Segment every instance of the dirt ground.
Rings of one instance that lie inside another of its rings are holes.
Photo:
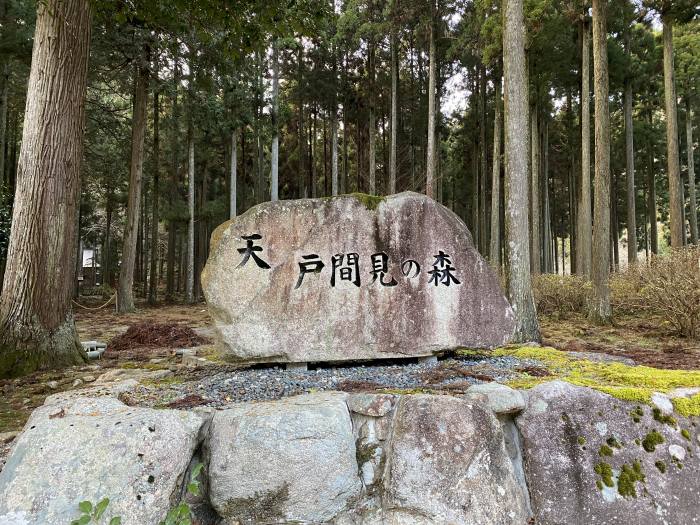
[[[696,370],[700,369],[700,341],[681,337],[674,334],[671,328],[661,318],[617,315],[613,326],[600,327],[591,324],[583,315],[572,315],[562,319],[552,316],[541,316],[540,323],[543,341],[543,345],[567,351],[595,352],[631,358],[637,364],[666,369],[675,369]]]
[[[107,343],[112,337],[126,331],[129,325],[149,321],[161,323],[175,323],[185,325],[194,328],[203,328],[212,325],[205,303],[200,303],[192,305],[176,304],[159,304],[155,306],[150,306],[145,303],[137,303],[137,312],[129,314],[117,315],[112,305],[98,311],[75,308],[76,327],[81,340],[94,340]]]

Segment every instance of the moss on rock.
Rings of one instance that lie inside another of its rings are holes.
[[[646,435],[642,441],[642,446],[646,452],[654,452],[657,445],[664,443],[665,439],[660,433],[655,430],[652,430]]]
[[[509,382],[508,385],[515,388],[530,388],[554,378],[560,379],[575,385],[592,388],[628,402],[651,404],[651,397],[653,392],[668,392],[676,388],[696,386],[700,384],[700,371],[658,369],[646,366],[632,366],[617,362],[594,362],[573,357],[566,352],[547,347],[512,346],[493,350],[495,356],[511,356],[521,359],[533,359],[541,362],[554,377],[532,377],[525,375]],[[674,398],[673,402],[675,409],[683,416],[700,416],[700,394],[690,398]],[[640,422],[643,414],[641,409],[630,414],[635,422]],[[672,425],[672,416],[660,416],[664,423]]]
[[[636,487],[636,482],[645,482],[645,475],[642,470],[641,465],[639,461],[634,461],[631,467],[628,465],[623,465],[618,479],[618,493],[626,498],[632,497],[637,498]]]

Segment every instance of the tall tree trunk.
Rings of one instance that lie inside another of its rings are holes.
[[[304,111],[303,113],[304,102],[302,85],[303,77],[303,45],[299,45],[297,60],[297,86],[299,98],[298,103],[298,126],[297,130],[298,152],[298,184],[299,198],[304,198],[308,196],[308,189],[304,181],[306,153],[306,143],[304,121]]]
[[[9,243],[0,304],[0,378],[22,375],[34,370],[74,365],[86,360],[76,332],[71,307],[75,269],[76,221],[80,195],[80,172],[83,150],[84,108],[90,36],[91,4],[85,0],[46,0],[37,4],[37,16],[25,113],[24,132],[20,153]]]
[[[230,172],[229,199],[230,211],[229,216],[231,220],[237,216],[237,150],[238,128],[237,128],[232,131],[231,138],[231,159]]]
[[[180,81],[180,75],[179,58],[176,51],[174,58],[174,77],[172,99],[172,134],[171,138],[172,142],[171,146],[172,154],[172,169],[170,177],[170,184],[169,193],[171,204],[178,198],[179,139],[179,117],[178,88]],[[168,244],[166,274],[166,301],[172,301],[175,290],[175,275],[177,238],[176,234],[177,222],[172,216],[168,222]],[[176,39],[174,48],[178,49],[179,43]]]
[[[391,130],[391,138],[389,168],[389,183],[388,194],[392,194],[396,193],[397,183],[397,150],[398,128],[398,51],[397,47],[398,45],[395,24],[392,20],[391,41],[390,45],[391,49],[391,122],[390,126]]]
[[[278,127],[279,99],[279,43],[276,36],[272,43],[272,99],[271,122],[272,128],[271,163],[271,201],[277,201],[279,198],[279,182],[278,178],[279,166],[279,131]]]
[[[257,71],[256,74],[256,82],[257,86],[256,93],[256,99],[257,103],[256,108],[255,129],[257,150],[256,175],[256,203],[263,202],[265,191],[264,186],[265,186],[263,166],[264,162],[264,156],[262,138],[262,124],[264,95],[263,80],[264,71],[262,54],[259,48],[256,52]]]
[[[647,150],[648,158],[648,167],[647,182],[649,195],[648,196],[649,233],[650,241],[650,249],[652,254],[658,254],[658,238],[657,215],[656,194],[655,181],[654,158],[653,146],[650,137]],[[652,111],[650,107],[647,111],[647,119],[650,130],[653,122]]]
[[[594,211],[591,277],[594,284],[589,313],[590,319],[599,324],[609,324],[612,320],[609,284],[610,258],[609,244],[610,238],[610,134],[608,96],[608,67],[607,50],[606,7],[605,0],[593,0],[593,45],[594,67],[595,119],[595,139]]]
[[[436,198],[436,142],[435,138],[436,122],[436,78],[437,72],[436,31],[436,13],[435,0],[430,0],[429,54],[428,104],[427,154],[426,163],[426,195],[431,198]]]
[[[669,184],[669,204],[671,243],[672,248],[681,248],[684,244],[685,233],[682,217],[683,213],[682,184],[680,173],[680,167],[678,137],[677,104],[674,71],[672,21],[670,13],[662,16],[663,22],[663,56],[667,149],[667,169]]]
[[[337,106],[334,102],[331,117],[331,183],[332,188],[331,189],[332,195],[338,195],[339,191],[338,151],[338,123]]]
[[[689,219],[690,223],[691,243],[698,245],[698,228],[697,205],[693,150],[694,146],[692,128],[692,120],[693,116],[689,98],[687,96],[685,100],[686,108],[686,128],[687,150],[688,179],[689,185],[689,208],[690,214]]]
[[[633,99],[631,79],[627,79],[625,83],[624,100],[625,136],[626,158],[627,194],[627,218],[628,240],[628,264],[631,266],[637,263],[637,243],[636,220],[636,200],[635,177],[633,136],[633,124],[632,113]]]
[[[626,157],[627,199],[627,218],[628,240],[628,264],[632,267],[637,261],[637,243],[636,220],[636,200],[635,177],[633,133],[633,115],[632,117],[633,103],[632,78],[625,78],[624,103],[625,137]],[[630,55],[630,31],[628,27],[626,34],[626,53],[629,58]]]
[[[150,275],[148,298],[149,304],[155,304],[157,296],[158,272],[157,274],[159,254],[158,230],[159,224],[159,172],[160,168],[159,129],[159,94],[157,85],[153,95],[153,183],[152,206],[151,234]]]
[[[369,85],[369,177],[369,194],[373,195],[377,195],[376,182],[376,147],[375,88],[375,44],[371,40],[368,46],[368,63]]]
[[[187,265],[186,294],[187,302],[192,304],[195,300],[194,292],[195,270],[195,263],[194,259],[195,253],[195,179],[194,152],[195,148],[194,139],[194,132],[190,116],[190,122],[188,125],[188,210],[189,214],[187,242]]]
[[[488,245],[487,232],[488,224],[486,219],[487,215],[486,189],[487,183],[487,154],[486,129],[487,125],[486,94],[486,69],[481,65],[480,72],[479,107],[480,107],[479,118],[479,122],[480,134],[479,138],[480,146],[480,168],[479,201],[480,205],[479,214],[479,222],[480,232],[479,236],[480,242],[480,252],[485,255]]]
[[[102,276],[103,284],[113,286],[112,277],[111,230],[112,226],[113,206],[111,193],[111,189],[107,189],[107,194],[105,207],[106,219],[105,231],[103,243],[102,266]]]
[[[135,311],[133,293],[134,272],[138,238],[141,201],[144,149],[146,125],[149,75],[147,63],[140,63],[135,66],[135,80],[132,125],[130,174],[127,213],[118,288],[118,313],[131,312]]]
[[[492,182],[491,205],[491,230],[489,259],[493,268],[498,269],[500,265],[500,182],[501,150],[501,82],[500,73],[496,73],[494,80],[494,103],[495,109],[494,116]]]
[[[587,21],[582,21],[582,28],[581,108],[581,175],[578,206],[578,221],[576,254],[577,258],[576,265],[577,273],[585,277],[591,277],[592,253],[591,187],[590,160],[590,89],[589,85],[590,77],[590,29]]]
[[[550,206],[549,191],[549,141],[548,124],[546,121],[541,124],[543,128],[542,133],[543,138],[542,143],[542,182],[541,186],[543,195],[542,202],[543,206],[542,215],[544,258],[544,270],[547,274],[552,272],[552,248],[553,250]]]
[[[540,259],[541,261],[541,236],[540,225],[541,221],[540,202],[540,136],[538,122],[538,109],[536,103],[532,109],[530,117],[531,123],[531,130],[530,134],[531,142],[531,185],[530,189],[531,203],[531,214],[530,218],[531,228],[531,271],[534,276],[541,272]]]
[[[505,196],[506,204],[505,217],[506,281],[508,297],[516,315],[516,330],[514,336],[515,342],[539,341],[540,335],[531,282],[530,267],[528,213],[529,209],[528,196],[529,179],[528,174],[528,84],[525,51],[525,28],[522,0],[503,0],[504,29],[503,34],[504,88],[504,110]]]
[[[9,66],[7,58],[0,70],[0,191],[4,183],[7,179],[6,173],[6,157],[9,152],[7,146],[7,131],[8,109],[9,81]],[[3,196],[0,192],[0,204],[3,203]],[[9,195],[7,195],[7,200],[9,200]]]

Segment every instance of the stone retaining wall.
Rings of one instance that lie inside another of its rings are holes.
[[[0,525],[65,524],[78,517],[77,502],[110,497],[107,516],[121,516],[123,525],[155,525],[182,499],[184,482],[194,461],[204,461],[202,497],[189,500],[202,523],[251,524],[290,523],[329,523],[338,525],[411,524],[525,524],[533,517],[536,524],[698,523],[700,519],[700,440],[696,421],[618,400],[594,390],[555,381],[522,393],[497,384],[476,385],[465,396],[317,393],[269,402],[238,404],[224,410],[181,411],[128,407],[110,395],[125,388],[103,389],[104,397],[51,396],[30,418],[0,476]]]

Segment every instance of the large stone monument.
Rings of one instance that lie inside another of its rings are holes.
[[[356,195],[263,203],[217,228],[213,235],[210,255],[202,277],[204,293],[224,347],[236,359],[252,362],[324,362],[424,356],[459,347],[490,347],[508,343],[514,329],[514,315],[500,287],[497,276],[474,247],[470,232],[456,214],[424,195],[408,192],[384,198]]]

